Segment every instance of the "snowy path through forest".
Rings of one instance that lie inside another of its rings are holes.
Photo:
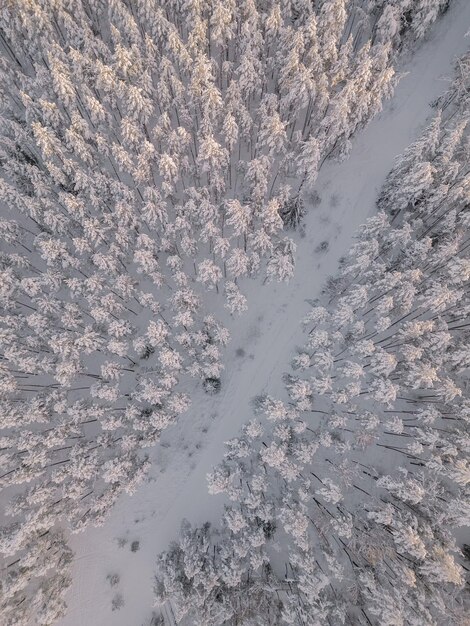
[[[307,300],[318,296],[328,276],[335,273],[340,258],[350,246],[355,230],[374,210],[377,193],[396,156],[419,134],[431,112],[429,104],[446,88],[445,77],[451,76],[453,60],[469,46],[464,36],[470,26],[470,1],[456,0],[433,30],[429,39],[414,56],[411,65],[401,70],[409,72],[401,81],[392,100],[386,104],[384,111],[355,140],[350,158],[342,164],[328,163],[322,168],[316,188],[321,201],[308,209],[304,236],[297,235],[297,263],[295,278],[288,285],[245,284],[244,290],[249,302],[249,311],[239,319],[226,322],[233,337],[224,357],[226,366],[221,393],[210,398],[199,387],[191,393],[194,405],[175,427],[170,428],[151,455],[155,459],[152,480],[142,486],[133,498],[125,497],[118,503],[104,527],[72,537],[72,546],[76,553],[73,570],[74,582],[67,598],[69,608],[67,616],[60,622],[62,626],[137,626],[149,624],[151,612],[154,557],[177,535],[181,519],[185,517],[196,523],[218,518],[223,499],[207,495],[205,475],[222,458],[224,441],[238,434],[239,426],[251,416],[250,402],[253,396],[266,392],[275,395],[295,349],[302,337],[299,322],[308,309]],[[112,613],[111,603],[116,594],[121,594],[125,605]],[[117,573],[121,579],[113,588],[105,578]],[[318,248],[322,242],[329,242],[328,250],[322,251]]]

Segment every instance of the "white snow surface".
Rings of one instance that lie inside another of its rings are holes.
[[[90,528],[70,539],[76,556],[73,568],[73,584],[67,596],[68,611],[60,626],[148,626],[152,612],[155,557],[177,538],[183,517],[196,524],[220,518],[224,499],[207,493],[206,473],[223,458],[225,441],[237,435],[242,424],[252,416],[251,398],[262,393],[279,394],[283,372],[287,371],[296,346],[303,343],[300,321],[309,308],[307,300],[318,298],[328,276],[336,273],[339,260],[351,245],[356,228],[374,211],[378,192],[397,155],[419,135],[432,112],[430,105],[446,88],[446,83],[452,75],[453,63],[469,46],[465,35],[470,27],[470,0],[454,0],[448,12],[438,23],[427,40],[400,71],[408,73],[401,80],[393,98],[379,115],[355,138],[350,158],[341,164],[329,162],[322,167],[316,186],[321,202],[307,208],[304,233],[295,234],[297,246],[296,274],[290,283],[265,285],[253,281],[244,283],[242,290],[248,298],[249,311],[240,317],[224,320],[233,337],[224,356],[225,367],[220,394],[207,396],[198,383],[186,389],[194,401],[190,410],[165,432],[159,445],[150,452],[153,463],[150,479],[131,497],[122,497],[102,528]],[[118,592],[125,602],[119,610],[112,611],[111,601]],[[113,574],[119,574],[119,583],[112,587],[106,577]],[[325,253],[316,248],[325,240],[330,244]],[[132,541],[139,541],[138,551],[131,551]]]

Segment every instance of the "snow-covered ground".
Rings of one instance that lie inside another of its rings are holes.
[[[177,537],[180,521],[185,517],[196,523],[218,518],[223,500],[207,494],[205,475],[222,458],[224,441],[236,435],[241,425],[251,414],[250,400],[264,391],[275,395],[296,346],[302,343],[299,322],[308,309],[307,299],[318,297],[328,275],[335,274],[339,259],[350,246],[356,228],[374,211],[377,193],[396,156],[420,133],[431,112],[429,104],[442,93],[451,74],[453,61],[469,46],[464,36],[470,27],[470,1],[455,0],[445,17],[438,23],[431,36],[402,71],[407,73],[400,83],[393,98],[378,117],[356,138],[350,158],[342,164],[328,163],[322,168],[316,188],[320,201],[309,208],[305,223],[305,233],[297,235],[297,262],[295,278],[287,285],[262,285],[252,282],[244,286],[250,309],[243,317],[226,322],[233,336],[225,356],[226,371],[221,392],[215,396],[206,396],[199,385],[195,390],[189,389],[193,399],[192,409],[181,418],[177,426],[168,429],[159,445],[151,453],[154,461],[151,480],[143,485],[135,496],[121,499],[103,528],[91,529],[72,538],[72,546],[76,553],[73,571],[74,581],[68,596],[69,613],[61,622],[61,626],[138,626],[148,624],[151,616],[154,557]],[[120,593],[125,604],[118,610],[112,611],[112,599]],[[106,576],[119,575],[119,582],[112,587]],[[321,242],[329,242],[327,251],[320,250]]]

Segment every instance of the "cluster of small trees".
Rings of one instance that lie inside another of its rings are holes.
[[[6,560],[0,605],[4,624],[49,623],[64,609],[59,591],[67,585],[70,554],[58,529],[63,521],[74,531],[102,522],[120,494],[133,492],[150,465],[142,450],[156,443],[162,430],[188,408],[189,398],[178,386],[183,374],[201,378],[210,389],[216,388],[222,368],[221,353],[229,334],[202,302],[206,289],[220,292],[230,313],[243,312],[248,304],[239,287],[241,279],[263,273],[270,280],[286,280],[293,274],[295,245],[282,232],[285,225],[295,224],[302,210],[300,191],[313,183],[321,163],[328,157],[344,158],[352,135],[378,111],[395,84],[394,56],[405,43],[421,36],[446,3],[441,0],[397,0],[391,3],[379,0],[267,1],[67,0],[10,0],[0,10],[0,199],[3,216],[0,221],[0,340],[1,486],[12,499],[5,512],[13,520],[1,528],[0,551]]]
[[[244,426],[241,435],[228,443],[224,461],[208,475],[210,493],[223,494],[227,501],[220,529],[204,544],[198,543],[200,529],[184,528],[184,540],[158,559],[155,591],[157,604],[168,602],[181,623],[246,624],[358,624],[379,626],[466,624],[469,597],[464,587],[468,563],[456,539],[455,530],[470,525],[469,490],[470,470],[468,462],[470,407],[468,391],[470,283],[469,203],[470,159],[468,124],[468,85],[470,70],[467,56],[459,61],[457,78],[448,93],[438,101],[439,111],[425,132],[397,161],[381,192],[378,214],[368,220],[342,264],[339,275],[328,283],[323,301],[316,302],[304,320],[306,341],[293,360],[291,372],[285,376],[285,398],[259,397],[254,418]],[[243,621],[236,599],[241,588],[248,597],[250,587],[263,590],[262,607],[270,601],[278,613],[270,615],[262,609],[253,621]]]

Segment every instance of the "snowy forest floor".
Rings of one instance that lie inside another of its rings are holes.
[[[71,543],[76,555],[73,570],[73,584],[67,598],[68,611],[60,626],[147,626],[152,612],[153,569],[156,555],[177,537],[181,520],[186,518],[195,523],[219,519],[223,499],[207,494],[206,474],[223,456],[225,441],[237,435],[241,424],[251,417],[251,398],[262,393],[276,394],[297,345],[303,343],[300,321],[308,309],[307,301],[319,296],[328,276],[336,273],[339,260],[351,245],[356,228],[374,211],[377,194],[396,156],[421,132],[431,112],[430,104],[444,91],[455,60],[469,46],[465,36],[470,24],[470,1],[456,0],[412,59],[398,70],[406,73],[384,110],[355,140],[350,158],[341,164],[330,162],[323,166],[316,185],[318,200],[307,207],[303,231],[294,234],[297,245],[295,277],[287,284],[262,285],[253,281],[242,286],[249,303],[248,312],[236,319],[224,320],[233,337],[224,356],[225,369],[220,394],[213,396],[205,395],[200,384],[186,390],[192,396],[192,408],[162,435],[161,443],[151,451],[153,467],[150,478],[133,497],[124,497],[115,507],[105,525],[72,537]],[[112,610],[113,599],[120,595],[124,603],[119,609]],[[106,576],[119,575],[119,582],[112,586]],[[322,242],[329,242],[326,251],[321,248]]]

